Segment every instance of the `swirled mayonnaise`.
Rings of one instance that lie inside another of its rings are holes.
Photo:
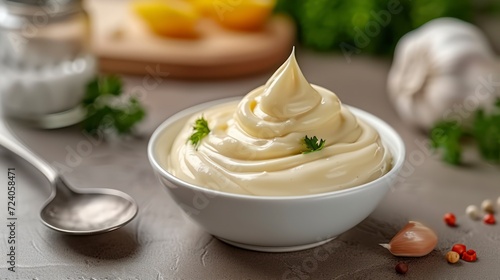
[[[264,85],[250,92],[239,102],[232,102],[216,106],[192,116],[175,140],[168,161],[169,171],[175,176],[190,183],[212,189],[233,193],[263,196],[288,196],[321,193],[357,186],[383,176],[391,167],[392,157],[382,143],[376,130],[359,119],[343,106],[336,95],[330,91],[318,86],[309,84],[300,71],[293,52],[288,59]],[[202,116],[207,120],[211,132],[203,139],[197,149],[187,140],[193,132],[193,123]],[[310,137],[315,136],[326,141],[324,149],[304,154],[306,148],[303,140],[306,135]]]

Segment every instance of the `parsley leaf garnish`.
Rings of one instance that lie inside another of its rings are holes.
[[[306,135],[303,140],[307,150],[301,153],[305,154],[309,153],[323,149],[325,142],[326,141],[322,139],[318,140],[319,139],[315,136],[311,137],[311,138]]]
[[[116,75],[110,75],[108,76],[99,76],[87,84],[86,91],[82,101],[82,105],[86,111],[86,116],[82,123],[85,130],[90,133],[95,134],[103,130],[112,129],[119,134],[127,134],[132,132],[133,127],[145,117],[145,110],[138,100],[134,97],[126,98],[122,98],[122,81],[120,77]]]
[[[210,129],[209,129],[207,120],[205,120],[203,116],[196,120],[193,126],[193,130],[194,130],[193,134],[188,139],[196,149],[197,150],[201,142],[201,140],[205,137],[210,133]]]

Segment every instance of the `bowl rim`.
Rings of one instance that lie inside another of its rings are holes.
[[[388,178],[397,176],[399,171],[404,164],[406,153],[406,149],[403,141],[401,137],[394,128],[378,117],[361,109],[344,104],[353,114],[374,127],[377,131],[386,147],[390,149],[393,159],[393,165],[390,171],[375,180],[350,188],[321,193],[287,196],[261,196],[231,193],[202,187],[197,185],[186,182],[176,177],[163,168],[159,162],[155,153],[155,147],[160,136],[163,135],[165,129],[172,124],[183,118],[194,114],[206,108],[225,103],[241,100],[243,96],[223,98],[201,103],[181,110],[175,113],[163,121],[154,131],[149,140],[147,150],[148,158],[151,165],[160,175],[179,186],[185,187],[196,192],[200,192],[207,193],[207,197],[223,196],[236,199],[249,200],[274,200],[278,201],[293,200],[316,199],[345,195],[353,192],[357,192]],[[385,138],[392,138],[390,142],[394,142],[396,148],[387,147],[388,144]],[[398,155],[394,154],[395,150],[402,150]],[[380,131],[383,130],[383,135]]]

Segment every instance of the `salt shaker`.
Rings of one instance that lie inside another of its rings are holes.
[[[82,120],[84,116],[84,111],[79,105],[85,91],[85,86],[96,74],[96,60],[90,50],[90,27],[89,18],[82,6],[82,0],[0,0],[0,105],[7,116],[28,122],[41,128],[57,128],[74,124]]]

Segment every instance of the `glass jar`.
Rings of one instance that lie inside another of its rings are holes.
[[[5,115],[29,122],[39,127],[46,128],[56,128],[74,124],[82,120],[84,116],[84,110],[79,106],[85,91],[85,86],[96,74],[96,60],[90,50],[90,27],[89,18],[82,6],[82,0],[0,0],[0,101]]]

